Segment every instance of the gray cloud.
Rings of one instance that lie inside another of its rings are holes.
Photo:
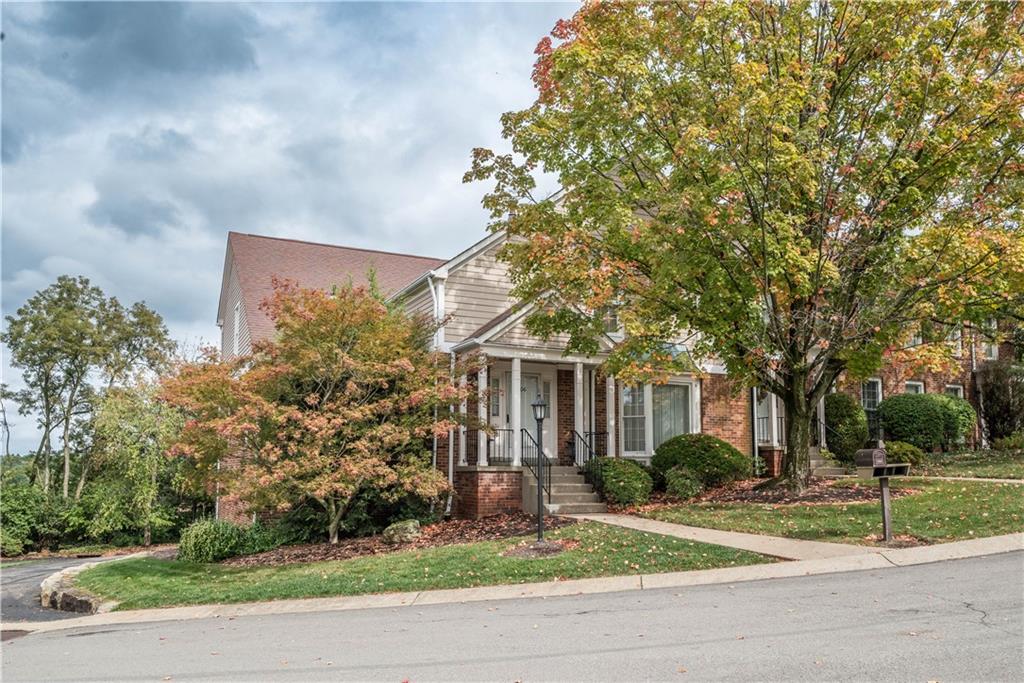
[[[50,4],[39,24],[40,31],[55,39],[51,47],[41,58],[44,72],[67,82],[80,90],[95,92],[101,89],[122,86],[156,77],[175,76],[191,77],[243,71],[256,67],[256,57],[251,41],[258,25],[246,8],[237,5],[166,3],[72,2]]]
[[[573,5],[375,4],[93,4],[88,6],[5,4],[2,75],[4,167],[2,245],[2,307],[7,314],[62,274],[82,274],[125,303],[144,299],[164,316],[176,339],[220,339],[214,323],[226,235],[229,229],[444,257],[454,254],[483,236],[488,217],[478,204],[485,187],[461,184],[472,146],[503,147],[498,117],[502,111],[528,106],[534,95],[529,78],[535,44]],[[23,450],[36,439],[32,429],[18,426],[13,447]],[[17,374],[4,367],[5,381],[18,385]]]
[[[195,149],[191,137],[171,128],[157,129],[151,126],[147,126],[135,135],[116,133],[108,137],[108,146],[115,159],[124,161],[165,162],[176,158],[180,155]]]

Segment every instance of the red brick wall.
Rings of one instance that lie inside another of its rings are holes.
[[[751,393],[749,389],[730,381],[724,375],[708,374],[701,380],[701,431],[726,441],[746,455],[750,455],[752,451]]]
[[[474,519],[501,513],[520,511],[522,504],[522,473],[519,469],[462,467],[457,469],[455,475],[456,503],[455,512],[457,517]]]

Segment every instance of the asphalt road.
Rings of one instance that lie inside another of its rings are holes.
[[[3,644],[4,681],[228,680],[233,681],[296,680],[672,680],[811,680],[1024,681],[1024,551],[988,557],[892,569],[712,586],[567,597],[294,615],[282,615],[111,626],[29,635]]]
[[[5,625],[21,621],[46,621],[81,616],[77,614],[42,608],[40,601],[40,584],[46,577],[62,568],[81,564],[95,560],[76,558],[60,558],[58,559],[36,560],[17,562],[4,562],[0,567],[0,615]]]

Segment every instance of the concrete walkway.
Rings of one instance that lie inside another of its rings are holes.
[[[739,549],[788,560],[816,560],[879,553],[885,548],[793,539],[756,534],[717,530],[683,525],[633,516],[607,513],[570,515],[577,519],[594,521],[635,530]]]
[[[1024,485],[1024,479],[987,478],[981,477],[966,477],[944,476],[914,475],[911,478],[930,480],[953,481],[962,481],[1009,484]]]

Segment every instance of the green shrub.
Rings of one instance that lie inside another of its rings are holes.
[[[683,500],[689,500],[699,495],[703,490],[703,486],[697,475],[687,467],[681,466],[676,466],[671,469],[665,474],[666,488],[666,492],[673,497]]]
[[[0,553],[7,557],[19,555],[32,547],[36,531],[42,516],[43,496],[38,487],[26,484],[5,484],[0,499]]]
[[[178,556],[181,561],[197,563],[211,563],[245,553],[247,541],[247,530],[235,524],[220,520],[200,520],[187,527],[182,533],[179,545]]]
[[[662,443],[656,450],[650,464],[664,475],[673,468],[679,466],[688,467],[698,478],[703,485],[710,487],[747,477],[751,475],[752,467],[750,459],[725,441],[706,434],[684,434],[672,438]]]
[[[976,371],[977,385],[979,400],[983,415],[983,424],[987,438],[994,444],[998,439],[1008,437],[1017,432],[1024,432],[1024,365],[1014,363],[1010,361],[985,362]],[[1024,331],[1024,325],[1020,329]]]
[[[886,441],[885,446],[887,454],[887,461],[895,463],[908,463],[912,465],[919,465],[923,463],[925,459],[925,455],[923,451],[914,445],[899,441]]]
[[[1024,450],[1024,431],[1019,431],[1007,436],[998,438],[993,441],[992,445],[992,449],[1005,451]]]
[[[586,464],[585,475],[606,502],[621,505],[635,505],[647,502],[653,489],[652,477],[636,462],[621,458],[596,458]]]
[[[868,425],[865,412],[858,402],[847,394],[833,393],[825,396],[824,401],[826,432],[826,439],[829,450],[840,463],[852,464],[857,450],[863,447],[868,438]]]
[[[946,415],[945,419],[946,433],[943,445],[946,449],[964,443],[968,437],[972,434],[977,422],[977,416],[975,410],[967,400],[954,396],[937,393],[936,397],[943,405]]]
[[[956,417],[939,394],[898,394],[881,401],[878,409],[885,438],[908,443],[926,452],[939,448],[946,442],[948,434],[956,430]]]

